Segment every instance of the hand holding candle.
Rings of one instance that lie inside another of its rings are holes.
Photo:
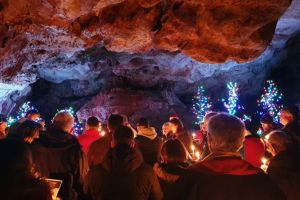
[[[268,166],[267,162],[268,164],[268,160],[267,159],[263,157],[262,159],[262,163],[261,168],[264,172],[267,172]]]

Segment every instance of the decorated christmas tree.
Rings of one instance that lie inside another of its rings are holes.
[[[239,89],[237,83],[230,82],[227,84],[228,94],[228,100],[222,99],[224,106],[227,110],[230,115],[236,115],[238,110],[241,108],[238,104],[239,96]]]
[[[210,108],[211,108],[211,104],[208,97],[205,95],[205,91],[203,87],[201,85],[198,89],[197,93],[193,100],[193,112],[196,116],[196,124],[201,124],[203,121],[204,116],[208,113]]]
[[[30,110],[38,110],[33,106],[32,106],[30,101],[28,101],[26,102],[20,106],[16,114],[16,116],[9,116],[8,119],[8,127],[9,127],[14,123],[25,117],[27,112]]]
[[[279,91],[276,85],[273,80],[269,80],[267,81],[267,85],[264,89],[264,91],[262,95],[261,96],[260,100],[258,100],[258,106],[261,107],[261,111],[258,113],[261,115],[265,114],[263,113],[268,113],[273,117],[274,121],[278,122],[279,121],[279,117],[280,111],[281,110],[283,106],[281,101],[283,96]]]

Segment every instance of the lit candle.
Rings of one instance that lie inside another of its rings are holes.
[[[192,133],[192,138],[195,139],[196,135],[195,133]]]
[[[102,137],[105,136],[106,132],[105,134],[105,131],[102,131],[101,134]]]
[[[200,159],[200,152],[198,151],[196,151],[196,156],[198,162]]]
[[[261,169],[265,172],[267,172],[268,167],[267,162],[269,161],[265,158],[262,158],[262,162]]]
[[[192,154],[193,159],[195,155],[195,146],[193,145],[191,146]]]
[[[265,141],[268,141],[270,137],[270,134],[268,134],[264,137]]]

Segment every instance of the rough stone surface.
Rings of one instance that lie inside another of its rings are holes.
[[[149,119],[154,124],[158,124],[168,119],[169,114],[177,113],[182,115],[186,114],[186,110],[185,106],[176,96],[173,92],[165,90],[159,92],[135,90],[126,88],[115,88],[108,91],[104,91],[100,93],[96,96],[87,104],[80,109],[77,114],[80,119],[87,119],[90,115],[98,116],[101,121],[105,122],[110,114],[117,113],[124,114],[129,117],[132,122],[137,122],[141,117],[145,117]]]
[[[300,0],[293,0],[288,10],[284,13],[290,2],[286,0],[280,1],[239,1],[227,0],[211,2],[207,0],[203,1],[123,0],[61,0],[57,1],[41,0],[0,0],[0,82],[6,84],[3,88],[0,84],[0,90],[6,91],[0,101],[0,105],[7,101],[12,93],[25,97],[29,94],[30,85],[34,88],[39,84],[36,80],[43,79],[50,82],[47,96],[43,95],[39,96],[40,90],[34,90],[31,99],[35,99],[41,106],[46,99],[54,99],[47,102],[53,111],[60,102],[65,105],[72,104],[79,108],[98,92],[102,94],[117,88],[129,88],[139,92],[147,89],[147,94],[155,96],[166,90],[172,92],[172,99],[180,99],[183,103],[188,104],[197,86],[201,85],[205,86],[213,98],[220,98],[226,82],[231,81],[237,81],[245,94],[257,93],[270,70],[280,64],[287,56],[286,41],[300,29]],[[12,111],[14,106],[5,107],[1,106],[1,110],[8,113]],[[91,107],[98,107],[97,103],[87,103]],[[276,21],[280,18],[275,29]],[[236,3],[229,7],[232,2]]]

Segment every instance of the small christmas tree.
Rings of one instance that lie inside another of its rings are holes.
[[[225,107],[230,115],[236,115],[238,109],[239,110],[241,108],[238,104],[239,96],[238,91],[239,93],[239,89],[237,83],[230,82],[227,84],[228,92],[228,98],[227,100],[223,99],[222,100]]]
[[[260,100],[258,100],[258,106],[261,107],[262,111],[258,113],[261,115],[265,114],[263,113],[268,113],[273,117],[274,121],[278,122],[279,121],[279,117],[280,111],[281,110],[283,106],[281,101],[283,96],[279,91],[276,85],[273,80],[268,80],[267,83],[267,87],[264,88],[264,92],[262,95]]]
[[[38,110],[33,106],[32,106],[30,101],[28,101],[24,103],[23,102],[22,106],[20,106],[16,114],[16,116],[9,116],[8,119],[8,127],[9,127],[14,123],[25,117],[27,112],[30,110]]]
[[[210,108],[211,108],[211,102],[210,104],[209,99],[206,95],[205,97],[205,91],[203,87],[201,85],[198,89],[197,93],[193,100],[193,112],[196,116],[196,124],[201,124],[203,121],[204,116],[208,113]]]

